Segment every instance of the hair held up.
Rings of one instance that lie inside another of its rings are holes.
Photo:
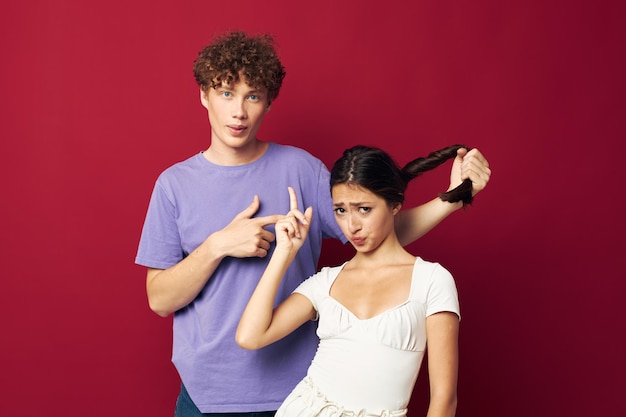
[[[421,157],[414,160],[407,164],[401,171],[402,175],[406,179],[407,183],[414,178],[425,172],[435,168],[444,163],[448,160],[456,157],[458,150],[462,148],[469,150],[466,146],[457,144],[432,152],[426,157]],[[468,178],[455,188],[444,193],[438,195],[443,201],[452,202],[462,201],[464,205],[471,204],[473,200],[472,191],[472,181]]]
[[[441,165],[450,159],[455,158],[460,148],[470,149],[463,145],[457,144],[432,152],[428,156],[416,158],[400,169],[387,153],[378,148],[360,145],[347,149],[335,163],[331,171],[331,178],[330,182],[331,188],[336,185],[344,183],[361,186],[380,196],[390,203],[403,203],[405,191],[410,181],[424,173]],[[464,206],[472,203],[473,199],[472,192],[472,180],[466,179],[457,187],[438,196],[444,201],[451,202],[462,201]]]

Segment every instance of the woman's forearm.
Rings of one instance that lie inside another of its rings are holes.
[[[403,246],[407,245],[418,239],[430,231],[449,215],[462,207],[462,202],[452,203],[443,201],[439,197],[419,206],[410,209],[402,210],[396,217],[395,228],[398,239]]]
[[[266,336],[272,322],[274,309],[274,303],[279,286],[283,276],[294,257],[289,252],[283,251],[277,248],[269,262],[267,267],[249,301],[243,313],[236,332],[236,341],[242,348],[249,349],[257,349],[268,344]]]

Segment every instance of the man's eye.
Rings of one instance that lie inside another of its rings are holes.
[[[232,96],[232,93],[228,91],[224,91],[222,94],[223,96],[228,98]]]
[[[260,98],[256,95],[250,95],[249,98],[251,101],[258,101],[259,99]]]

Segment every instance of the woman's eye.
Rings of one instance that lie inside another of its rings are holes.
[[[342,208],[336,208],[335,211],[336,214],[342,214],[346,211]]]
[[[367,213],[371,211],[371,208],[369,207],[360,207],[360,211],[363,213]]]
[[[249,98],[251,101],[258,101],[259,99],[260,98],[256,95],[250,95]]]
[[[221,94],[225,97],[228,98],[232,96],[232,93],[228,91],[225,91]]]

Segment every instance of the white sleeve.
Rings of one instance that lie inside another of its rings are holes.
[[[460,311],[457,288],[451,273],[439,264],[435,264],[432,273],[428,291],[426,313],[427,316],[440,312],[446,311],[455,313],[460,318]]]

